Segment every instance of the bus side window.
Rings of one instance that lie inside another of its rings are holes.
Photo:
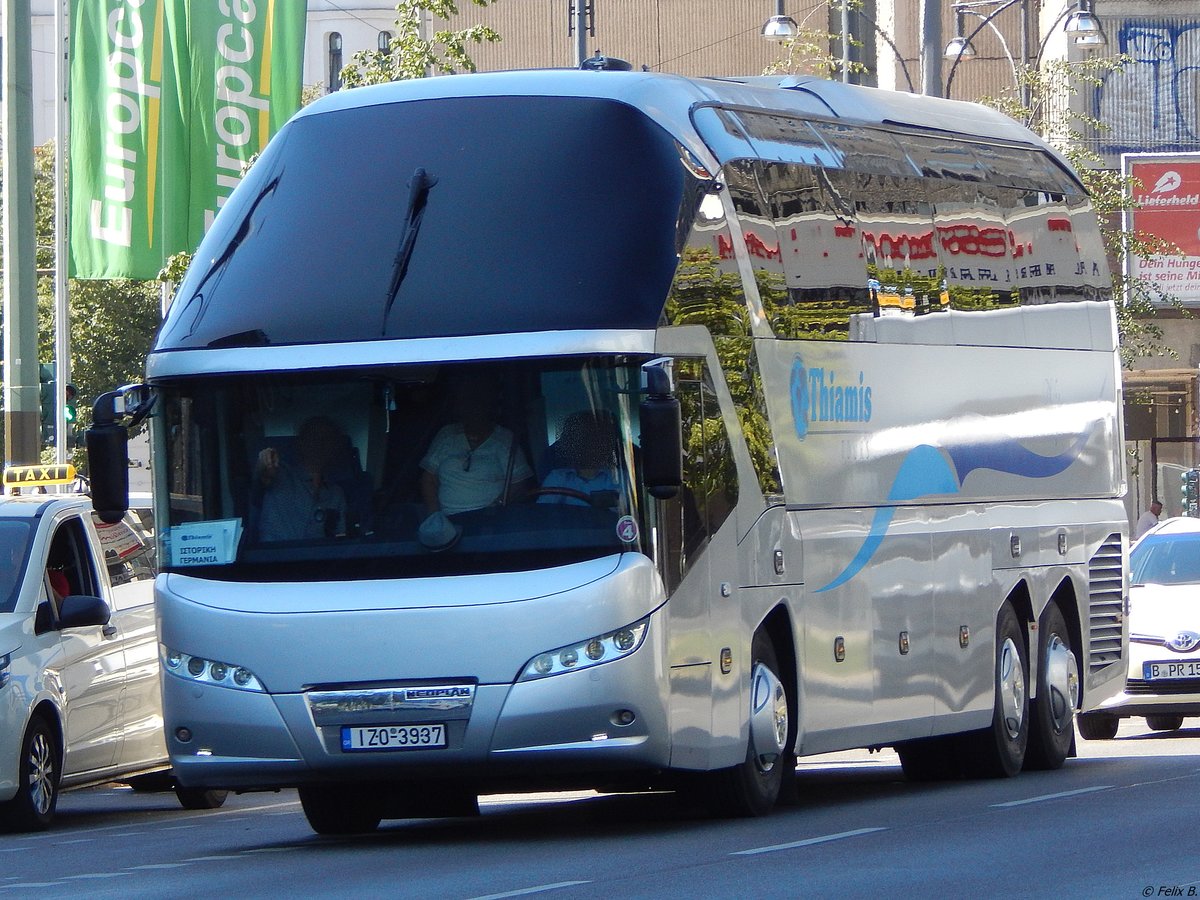
[[[731,513],[737,502],[738,488],[728,432],[722,418],[709,371],[702,360],[682,358],[675,364],[678,378],[677,392],[681,405],[684,449],[683,488],[674,499],[660,502],[660,518],[664,531],[666,558],[663,563],[664,580],[669,594],[677,587],[709,540]]]

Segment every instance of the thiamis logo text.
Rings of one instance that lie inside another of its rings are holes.
[[[870,421],[872,414],[872,387],[865,382],[864,372],[860,371],[849,378],[831,368],[805,366],[801,357],[796,355],[792,367],[790,388],[792,409],[797,436],[801,438],[806,436],[811,425],[822,423],[865,423]]]

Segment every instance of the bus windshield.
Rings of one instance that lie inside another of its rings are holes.
[[[643,548],[643,503],[636,487],[640,361],[608,357],[576,357],[513,362],[416,365],[302,373],[267,373],[159,383],[166,446],[156,462],[169,489],[167,528],[162,530],[163,569],[225,580],[304,581],[518,571],[568,563]]]

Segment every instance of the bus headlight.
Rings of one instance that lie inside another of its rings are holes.
[[[265,692],[265,688],[256,676],[248,669],[229,663],[191,656],[160,644],[160,656],[164,671],[186,680],[246,691]]]
[[[598,636],[539,654],[524,665],[517,682],[533,680],[584,669],[630,655],[641,646],[648,628],[649,617],[623,628]]]

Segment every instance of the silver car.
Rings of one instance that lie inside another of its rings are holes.
[[[1079,733],[1087,739],[1112,739],[1122,717],[1144,716],[1150,729],[1167,732],[1181,727],[1186,716],[1200,716],[1200,601],[1200,519],[1181,517],[1164,520],[1147,532],[1130,550],[1129,665],[1125,690],[1096,711],[1079,717]]]
[[[138,789],[169,789],[173,786],[162,727],[159,660],[153,601],[154,558],[142,518],[132,514],[110,526],[95,520],[87,497],[35,495],[0,499],[0,830],[44,829],[51,824],[60,790],[125,780]],[[179,789],[181,803],[190,808],[213,807],[224,801],[224,793]]]

